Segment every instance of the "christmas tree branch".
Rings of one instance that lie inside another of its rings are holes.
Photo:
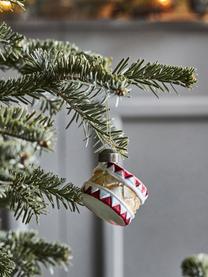
[[[11,101],[18,102],[20,101],[26,104],[29,104],[30,102],[27,96],[31,97],[34,99],[38,99],[45,96],[42,94],[47,91],[47,86],[49,86],[50,82],[54,81],[53,77],[56,77],[52,74],[47,73],[43,74],[37,73],[35,74],[30,74],[13,79],[4,80],[0,80],[0,101],[5,102]]]
[[[182,273],[184,277],[208,277],[208,255],[206,254],[197,254],[199,255],[192,256],[187,258],[183,261],[181,266],[182,270]]]
[[[15,107],[10,108],[6,107],[1,107],[0,116],[0,134],[4,136],[14,137],[31,142],[36,142],[40,147],[50,148],[52,143],[53,131],[52,125],[53,123],[49,118],[43,115],[39,114],[38,115],[34,112],[28,114],[26,110],[21,108]]]
[[[23,141],[19,141],[18,139],[10,139],[2,137],[0,137],[0,180],[2,181],[6,181],[10,180],[11,176],[11,171],[17,171],[25,169],[28,165],[34,162],[38,148],[36,144],[37,143],[33,144]]]
[[[23,73],[25,66],[25,59],[27,60],[31,54],[40,49],[44,51],[49,52],[53,55],[57,55],[57,53],[63,53],[66,55],[80,56],[84,56],[92,65],[99,65],[104,68],[109,69],[111,64],[111,58],[105,57],[98,54],[81,50],[76,46],[68,42],[58,41],[47,39],[48,40],[29,39],[15,32],[13,32],[11,28],[4,23],[0,26],[0,37],[2,37],[2,40],[7,47],[4,47],[4,52],[2,53],[2,57],[0,57],[0,64],[2,69],[14,68]]]
[[[148,63],[144,64],[144,60],[139,61],[128,67],[126,62],[121,62],[113,72],[108,68],[104,67],[101,63],[97,63],[92,60],[86,58],[86,55],[82,54],[76,55],[63,55],[58,52],[54,55],[50,50],[46,51],[40,49],[34,51],[30,56],[21,69],[21,73],[46,72],[57,72],[67,79],[78,80],[96,85],[100,88],[120,96],[124,96],[128,94],[131,85],[135,85],[144,90],[148,89],[152,90],[155,89],[163,91],[169,91],[167,84],[174,85],[178,85],[190,88],[196,81],[194,70],[194,68],[186,68],[174,66],[169,66],[157,63]]]
[[[15,80],[1,81],[0,84],[0,100],[7,101],[14,99],[26,102],[26,96],[43,97],[46,93],[50,92],[52,96],[55,96],[62,99],[64,102],[68,104],[70,111],[73,110],[74,114],[71,122],[74,120],[79,121],[83,125],[86,137],[88,138],[93,130],[104,147],[109,146],[114,150],[124,156],[127,156],[127,150],[128,138],[124,135],[122,131],[116,129],[108,117],[108,112],[105,105],[97,101],[92,100],[97,96],[91,92],[94,91],[92,86],[82,84],[78,81],[58,81],[58,78],[54,83],[55,74],[53,70],[47,70],[45,75],[38,73],[28,74]],[[53,71],[53,75],[49,73]],[[4,98],[5,93],[6,97]]]
[[[91,56],[91,59],[87,58],[85,54],[72,55],[70,54],[63,54],[59,52],[53,53],[55,52],[50,50],[46,51],[41,49],[37,49],[30,54],[27,59],[25,59],[24,65],[21,66],[20,71],[23,74],[28,74],[42,72],[42,73],[51,72],[56,76],[58,80],[76,80],[93,85],[98,88],[113,92],[117,95],[117,90],[128,91],[127,89],[128,83],[125,77],[121,75],[113,75],[111,71],[101,64],[102,63],[97,62],[97,58],[95,57],[96,61]]]
[[[12,62],[12,63],[16,61],[20,58],[20,54],[19,56],[20,50],[19,43],[23,40],[24,36],[19,34],[20,33],[13,32],[13,31],[6,23],[2,23],[0,26],[0,64],[8,64]]]
[[[13,31],[11,27],[9,27],[4,21],[0,26],[0,43],[1,45],[9,47],[9,48],[13,46],[17,47],[17,46],[24,38],[24,36],[18,33]],[[6,51],[9,49],[7,48],[3,49]],[[6,60],[6,57],[5,58]]]
[[[178,85],[189,88],[193,86],[196,82],[194,68],[190,67],[184,67],[170,66],[157,63],[145,63],[144,59],[140,60],[128,67],[128,59],[123,59],[117,66],[114,71],[114,74],[121,74],[125,76],[129,81],[129,83],[135,85],[144,90],[148,90],[149,89],[154,92],[157,91],[168,92],[173,85]]]
[[[12,139],[5,139],[2,137],[0,137],[0,167],[9,166],[10,160],[12,166],[19,163],[25,164],[25,160],[27,159],[28,160],[30,156],[33,156],[35,151],[36,151],[37,147],[30,143],[28,143],[24,141],[20,142],[19,140]]]
[[[168,66],[155,63],[150,63],[144,64],[144,60],[140,60],[128,67],[128,59],[123,59],[117,66],[113,73],[110,67],[110,60],[94,54],[86,53],[67,43],[66,42],[64,47],[63,43],[50,41],[33,43],[26,39],[21,41],[23,42],[22,49],[24,49],[22,55],[27,54],[21,61],[19,58],[20,64],[18,68],[21,73],[31,73],[41,71],[43,72],[48,71],[58,72],[65,75],[69,78],[95,84],[103,88],[108,91],[120,96],[127,95],[131,85],[136,85],[143,89],[149,88],[151,90],[155,89],[165,91],[169,90],[166,84],[179,85],[187,87],[191,87],[196,81],[193,68],[185,68],[174,66]],[[64,53],[60,49],[66,50]],[[14,62],[15,66],[18,63]]]
[[[84,94],[82,88],[77,81],[77,85],[74,81],[70,84],[69,82],[64,82],[60,85],[59,94],[65,101],[68,105],[68,114],[70,114],[73,110],[73,114],[69,123],[67,127],[74,121],[83,126],[85,134],[87,140],[91,135],[92,129],[96,135],[96,140],[98,140],[97,146],[100,147],[99,150],[109,146],[115,151],[119,153],[124,156],[127,155],[127,151],[128,139],[121,130],[117,130],[113,125],[110,119],[108,108],[104,105],[96,101],[91,100],[89,96],[85,92]],[[102,144],[100,146],[99,142]]]
[[[15,172],[11,172],[10,180],[0,182],[0,188],[3,190],[1,194],[5,193],[4,194],[3,201],[8,205],[10,209],[14,211],[14,216],[17,218],[22,217],[22,221],[25,223],[29,223],[29,222],[34,215],[38,222],[38,218],[41,214],[45,214],[49,202],[53,208],[56,206],[59,208],[61,203],[66,209],[70,209],[72,211],[78,211],[78,206],[81,202],[80,196],[81,194],[80,189],[76,187],[71,184],[65,184],[65,179],[58,178],[57,176],[51,173],[45,173],[42,169],[38,168],[33,169],[29,170],[29,167],[27,170]]]
[[[103,55],[98,54],[88,51],[86,52],[80,49],[74,44],[72,44],[68,42],[58,41],[49,39],[43,40],[36,39],[24,38],[24,41],[22,41],[23,48],[22,55],[24,55],[27,53],[33,53],[36,49],[41,49],[48,52],[49,51],[55,54],[55,53],[59,53],[61,52],[66,54],[67,55],[72,55],[77,56],[84,55],[87,60],[93,64],[97,64],[102,66],[107,69],[109,69],[112,63],[112,62],[111,58],[102,56]]]
[[[65,102],[61,99],[55,96],[48,95],[48,93],[44,94],[46,95],[42,94],[40,99],[39,100],[40,101],[35,101],[38,99],[34,99],[33,97],[31,104],[32,107],[37,109],[44,113],[48,114],[51,118],[58,113],[61,109],[64,103]]]
[[[0,277],[11,277],[13,272],[15,268],[15,264],[11,258],[8,250],[7,252],[2,245],[1,247],[0,245]],[[0,244],[1,245],[1,242]]]
[[[132,85],[136,85],[143,89],[148,88],[156,94],[157,90],[168,91],[170,86],[179,85],[189,87],[195,82],[194,71],[192,68],[180,68],[157,64],[144,64],[143,60],[133,64],[128,68],[128,59],[123,59],[113,71],[110,67],[110,61],[100,56],[83,52],[71,44],[51,41],[40,41],[28,40],[23,37],[21,41],[14,39],[14,46],[18,55],[14,56],[10,50],[9,54],[6,49],[2,57],[8,59],[2,64],[13,65],[23,76],[16,79],[0,81],[0,100],[4,102],[11,101],[21,101],[28,104],[29,98],[38,99],[46,103],[45,110],[50,106],[50,99],[47,95],[49,93],[59,101],[61,99],[69,105],[69,109],[74,111],[72,121],[80,119],[88,138],[89,128],[93,129],[102,147],[110,147],[114,150],[125,156],[127,152],[127,139],[120,130],[116,130],[106,115],[108,112],[105,106],[99,101],[94,100],[98,94],[104,92],[104,98],[111,93],[121,96],[128,95]],[[14,32],[14,38],[17,36]]]
[[[62,100],[57,98],[55,95],[51,95],[52,93],[51,87],[55,87],[54,81],[57,77],[53,74],[47,72],[44,74],[37,73],[25,75],[18,78],[5,80],[0,80],[0,101],[4,103],[8,103],[9,101],[18,103],[21,102],[25,104],[30,104],[33,106],[37,106],[37,108],[43,112],[48,112],[50,116],[54,115],[61,109],[63,102]],[[50,93],[47,91],[50,90]]]
[[[79,81],[79,87],[84,87],[86,88],[82,91],[87,93],[91,92],[91,99],[97,97],[95,96],[103,90],[100,88],[96,89],[96,85],[83,81],[71,80],[63,71],[62,73],[51,68],[47,70],[24,75],[17,78],[5,80],[0,80],[0,101],[4,103],[8,103],[9,101],[16,102],[22,102],[25,104],[31,104],[32,100],[35,105],[35,100],[42,101],[43,105],[43,110],[49,109],[56,111],[60,109],[61,104],[60,97],[57,98],[57,94],[53,89],[57,90],[57,87],[59,87],[59,83],[63,81],[68,81],[70,86],[74,81],[76,85]]]
[[[17,277],[21,277],[25,276],[30,277],[38,275],[41,275],[41,264],[48,268],[55,266],[62,266],[66,267],[70,261],[72,257],[70,248],[66,245],[55,243],[49,243],[38,237],[35,232],[29,231],[31,232],[15,232],[3,233],[1,234],[0,243],[1,247],[9,254],[7,256],[5,252],[4,262],[3,265],[0,261],[0,271],[3,277],[12,276]],[[9,259],[7,263],[10,267],[5,271],[6,258]],[[12,274],[8,275],[7,276],[7,272]]]

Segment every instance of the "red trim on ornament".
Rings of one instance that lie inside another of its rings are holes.
[[[100,199],[99,197],[99,201],[100,200],[107,205],[110,206],[112,205],[112,201],[110,196],[105,198]]]
[[[92,193],[91,191],[91,195],[96,198],[99,199],[100,197],[99,190],[96,191]]]
[[[118,205],[117,205],[113,207],[112,207],[115,212],[120,215],[121,213],[121,208],[119,203]]]
[[[84,193],[85,193],[91,196],[104,203],[104,204],[108,206],[116,212],[123,220],[125,224],[125,225],[129,225],[131,221],[131,218],[128,218],[127,220],[127,211],[122,214],[121,213],[121,208],[120,204],[117,205],[112,207],[112,201],[111,196],[103,198],[100,198],[100,192],[99,188],[96,192],[91,192],[92,186],[89,186],[86,190],[84,187]]]
[[[145,185],[136,177],[131,173],[123,168],[117,164],[109,162],[107,164],[107,168],[109,168],[113,166],[112,171],[116,173],[117,172],[121,172],[124,179],[128,179],[132,177],[133,177],[133,182],[136,188],[137,187],[138,187],[143,195],[144,195],[145,199],[148,195],[148,191]]]

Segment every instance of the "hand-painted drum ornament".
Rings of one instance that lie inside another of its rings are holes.
[[[100,162],[94,170],[93,175],[84,185],[82,189],[82,200],[86,207],[87,207],[99,217],[103,219],[112,224],[123,226],[129,225],[134,217],[138,208],[144,203],[148,196],[148,192],[147,189],[143,183],[131,173],[126,170],[116,163],[111,161],[109,162]]]

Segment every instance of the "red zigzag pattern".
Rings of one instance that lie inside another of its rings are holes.
[[[106,164],[107,168],[112,170],[112,172],[119,173],[121,175],[124,180],[131,180],[131,182],[135,187],[135,188],[140,190],[143,196],[143,202],[145,201],[148,196],[148,191],[145,185],[136,177],[131,173],[117,164],[109,162]]]
[[[131,221],[131,217],[129,218],[127,218],[127,211],[121,214],[121,205],[119,204],[115,206],[112,206],[112,200],[111,196],[110,196],[103,198],[100,197],[100,190],[98,189],[97,191],[93,192],[92,193],[92,188],[90,185],[84,192],[93,197],[104,203],[104,204],[108,206],[116,212],[123,220],[125,224],[125,225],[129,225]]]

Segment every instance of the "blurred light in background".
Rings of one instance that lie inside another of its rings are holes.
[[[2,12],[3,11],[7,11],[5,12],[10,11],[12,10],[12,4],[8,1],[0,1],[0,11]]]
[[[15,12],[20,13],[20,17],[33,18],[41,17],[49,19],[74,20],[114,19],[127,20],[135,19],[133,20],[174,21],[191,21],[198,20],[200,15],[200,20],[208,21],[208,0],[62,0],[58,1],[44,0],[27,0],[27,15],[18,10]],[[6,1],[0,1],[0,8],[4,8],[4,10],[9,12],[11,9],[11,5]],[[10,20],[13,17],[18,18],[10,13],[8,16]]]

